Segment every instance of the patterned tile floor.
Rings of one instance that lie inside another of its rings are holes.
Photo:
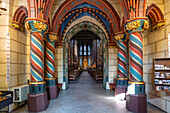
[[[69,88],[67,90],[63,91],[61,91],[57,99],[53,100],[51,100],[49,105],[46,111],[40,112],[43,113],[130,113],[130,112],[126,110],[125,103],[126,105],[125,101],[118,100],[114,98],[113,93],[113,91],[105,90],[102,85],[102,83],[96,83],[88,73],[89,72],[83,72],[80,77],[76,82],[76,83],[69,84]],[[164,113],[164,112],[149,104],[148,105],[148,113]],[[25,105],[12,112],[15,113],[26,113],[28,112],[28,108],[26,103]]]

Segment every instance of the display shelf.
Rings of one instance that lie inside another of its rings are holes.
[[[156,58],[158,59],[153,59],[153,63],[154,75],[154,82],[155,90],[157,91],[170,92],[170,58]]]
[[[154,84],[157,85],[161,85],[166,86],[170,86],[170,84]]]
[[[170,80],[170,78],[154,78],[157,79],[161,79]]]
[[[5,107],[8,106],[13,103],[13,92],[9,91],[0,91],[0,110]]]
[[[155,69],[155,71],[170,71],[169,69]]]

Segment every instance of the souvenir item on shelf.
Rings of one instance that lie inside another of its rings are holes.
[[[165,73],[165,77],[168,78],[170,78],[170,73]]]
[[[160,78],[165,78],[165,74],[163,73],[161,73],[160,76]]]
[[[155,72],[155,78],[160,78],[160,72]]]

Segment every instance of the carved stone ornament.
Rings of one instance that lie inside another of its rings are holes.
[[[58,40],[57,36],[53,35],[49,35],[49,37],[50,41],[54,42]]]
[[[25,24],[25,28],[30,31],[32,31],[31,27],[29,23],[30,22],[26,22]]]
[[[146,19],[143,24],[143,29],[141,30],[145,30],[149,28],[149,23]]]
[[[13,20],[11,24],[12,26],[12,27],[21,31],[23,31],[24,30],[23,25],[19,24],[19,22],[14,21]]]
[[[165,22],[160,22],[155,25],[153,25],[152,29],[154,30],[159,28],[165,25]]]
[[[140,25],[141,20],[136,20],[138,21],[134,21],[132,22],[127,24],[126,26],[126,30],[132,31],[138,28]]]
[[[34,22],[34,27],[38,30],[36,31],[41,31],[41,33],[44,29],[45,31],[47,27],[47,25],[41,22],[34,21],[33,24]]]
[[[122,40],[124,36],[124,34],[119,35],[115,36],[116,41],[122,41]]]

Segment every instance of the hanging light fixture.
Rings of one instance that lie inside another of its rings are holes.
[[[0,0],[0,14],[1,16],[3,12],[6,11],[8,10],[4,7],[6,7],[6,3],[4,1]]]

